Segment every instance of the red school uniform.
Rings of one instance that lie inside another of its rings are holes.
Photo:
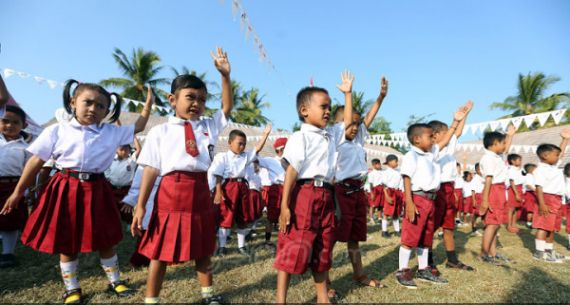
[[[31,155],[25,150],[29,145],[22,137],[11,141],[7,141],[4,136],[0,133],[0,210],[14,190],[20,177],[26,162]],[[23,197],[18,204],[16,209],[7,215],[0,215],[0,231],[11,231],[22,230],[25,226],[28,215],[28,208]]]
[[[484,217],[486,225],[498,225],[507,223],[505,216],[507,212],[506,205],[507,203],[505,183],[507,180],[508,175],[507,166],[501,156],[486,149],[485,153],[480,162],[481,170],[483,174],[483,177],[492,177],[492,184],[490,188],[489,199],[489,208]]]
[[[544,198],[544,202],[550,213],[544,216],[538,213],[538,205],[537,205],[533,219],[533,229],[541,229],[550,232],[560,229],[560,211],[562,208],[562,197],[565,193],[565,182],[562,170],[557,167],[557,165],[550,165],[543,162],[540,162],[533,173],[537,187],[542,187]]]

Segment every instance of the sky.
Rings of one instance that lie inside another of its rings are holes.
[[[238,80],[245,88],[258,87],[272,107],[264,112],[276,127],[288,129],[298,120],[295,107],[295,94],[313,78],[314,85],[328,89],[334,101],[342,101],[342,96],[336,87],[342,70],[349,69],[356,75],[353,90],[363,91],[367,99],[375,99],[379,92],[381,74],[389,79],[389,93],[379,113],[391,122],[395,132],[406,127],[409,116],[433,114],[432,118],[450,121],[454,110],[470,98],[476,104],[468,123],[493,120],[507,113],[489,108],[491,103],[515,94],[518,74],[538,71],[561,77],[561,81],[551,87],[550,93],[570,90],[570,0],[507,0],[501,1],[413,0],[403,1],[369,0],[342,1],[332,0],[307,1],[297,0],[241,0],[242,5],[276,69],[261,62],[251,40],[246,40],[237,17],[232,16],[231,1],[209,0],[161,1],[153,0],[87,0],[79,1],[57,0],[1,0],[0,5],[0,44],[0,69],[8,68],[60,81],[73,78],[86,82],[97,82],[105,78],[122,76],[111,55],[115,46],[129,54],[138,47],[157,52],[166,66],[187,67],[207,74],[207,80],[221,81],[209,53],[217,46],[222,46],[227,50],[232,67],[232,79]],[[5,80],[9,90],[22,107],[39,123],[47,122],[62,103],[62,88],[51,89],[45,84],[13,76]],[[170,70],[165,68],[161,76],[172,77]],[[219,101],[214,101],[209,107],[219,107]]]

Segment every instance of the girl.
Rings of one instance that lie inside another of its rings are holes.
[[[22,173],[25,164],[30,155],[25,151],[29,144],[25,141],[20,132],[26,125],[25,121],[26,115],[24,111],[16,106],[8,105],[5,109],[5,115],[0,121],[0,206],[4,205],[5,201],[14,190],[17,182]],[[6,215],[0,215],[0,233],[2,237],[2,254],[0,257],[0,268],[13,267],[16,263],[14,253],[19,231],[23,229],[28,216],[28,211],[23,198],[17,202],[17,211]]]
[[[114,122],[120,117],[121,99],[118,94],[108,92],[99,85],[68,80],[65,86],[63,97],[65,109],[75,117],[69,122],[64,122],[50,126],[43,131],[38,138],[27,150],[33,155],[27,163],[14,191],[7,201],[0,214],[8,214],[17,208],[26,188],[30,186],[45,162],[53,156],[56,163],[63,169],[53,176],[41,194],[37,205],[30,215],[21,238],[24,244],[38,251],[52,254],[59,253],[61,270],[66,290],[63,295],[64,303],[79,303],[81,299],[81,290],[77,277],[78,253],[99,251],[101,264],[109,280],[109,290],[121,297],[129,295],[132,291],[120,277],[118,267],[118,260],[113,248],[122,238],[122,230],[119,217],[119,211],[115,203],[111,186],[102,173],[112,163],[116,148],[132,142],[135,133],[142,131],[147,123],[153,101],[153,96],[150,86],[145,106],[134,126],[118,126],[102,122],[110,112],[110,122]],[[115,103],[111,113],[110,111],[113,98]],[[77,84],[71,95],[71,86]]]
[[[147,230],[142,238],[139,249],[140,253],[151,259],[148,273],[145,303],[158,303],[167,263],[194,260],[202,294],[202,302],[206,304],[219,304],[222,298],[214,295],[210,259],[215,249],[216,239],[216,213],[210,196],[207,171],[211,163],[211,154],[219,134],[227,124],[226,118],[230,115],[233,104],[231,92],[230,65],[227,59],[227,53],[218,47],[217,56],[212,54],[215,66],[222,75],[222,109],[213,114],[213,118],[202,118],[208,94],[205,83],[194,75],[180,75],[174,79],[168,99],[175,112],[175,116],[169,118],[168,122],[158,125],[151,129],[146,138],[138,163],[145,166],[131,230],[133,236],[142,234],[142,221],[145,214],[145,207],[154,183],[158,176],[163,176],[156,195],[155,204]]]

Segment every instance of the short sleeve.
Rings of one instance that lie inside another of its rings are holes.
[[[413,151],[410,151],[404,155],[400,171],[402,176],[406,176],[411,178],[415,172],[417,166],[416,162],[416,158]]]
[[[212,126],[210,126],[210,130],[215,133],[217,133],[213,136],[217,137],[222,130],[227,126],[228,122],[226,117],[222,109],[220,109],[214,113],[212,119]]]
[[[249,151],[247,151],[247,160],[246,164],[248,164],[248,165],[252,162],[257,158],[257,152],[255,148],[254,148]]]
[[[261,158],[258,157],[259,165],[260,167],[264,168],[275,175],[279,175],[283,173],[283,168],[279,162],[273,158],[269,157]]]
[[[305,143],[303,134],[300,132],[295,132],[288,140],[287,144],[284,149],[283,158],[299,173],[305,161]]]
[[[133,207],[136,206],[138,199],[142,177],[144,171],[144,167],[141,166],[136,169],[134,177],[130,188],[129,189],[128,194],[121,201]]]
[[[113,126],[115,130],[113,131],[116,133],[116,137],[118,146],[130,144],[134,142],[135,130],[135,125],[118,126],[112,125],[110,126]]]
[[[365,139],[369,137],[369,133],[367,128],[365,124],[363,123],[361,123],[359,127],[359,129],[357,135],[355,139],[355,142],[363,146],[364,146],[365,140]]]
[[[344,123],[337,123],[333,125],[326,128],[327,133],[328,133],[334,142],[335,143],[335,147],[346,141],[345,134],[345,127]]]
[[[149,166],[156,169],[161,169],[160,143],[159,131],[160,125],[150,130],[146,137],[145,142],[143,146],[140,154],[138,158],[137,163],[144,166]]]
[[[508,179],[511,180],[515,180],[516,177],[518,173],[517,174],[517,169],[513,167],[509,167],[508,172]]]
[[[492,177],[496,175],[497,174],[492,162],[492,160],[486,156],[485,156],[481,159],[480,164],[481,170],[485,177],[491,176]]]
[[[545,176],[540,167],[539,167],[538,166],[534,173],[534,175],[535,185],[538,186],[544,187],[548,182],[546,178],[546,174]]]
[[[27,149],[27,151],[34,155],[38,156],[44,162],[50,159],[54,150],[58,137],[59,124],[55,124],[48,127],[42,131],[38,137]]]
[[[224,159],[225,153],[220,153],[216,154],[210,166],[210,171],[212,175],[217,176],[224,177],[224,166],[225,168],[224,162],[225,164]]]

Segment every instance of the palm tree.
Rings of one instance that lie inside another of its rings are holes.
[[[256,126],[261,126],[265,125],[269,122],[268,118],[264,116],[262,112],[264,108],[270,107],[270,103],[263,101],[265,96],[259,94],[259,90],[257,88],[253,88],[249,90],[242,93],[239,99],[238,98],[239,103],[236,102],[236,106],[232,112],[232,117],[235,122],[245,124]]]
[[[360,113],[363,117],[370,108],[374,101],[369,99],[365,100],[364,96],[364,92],[356,91],[352,91],[352,99],[353,111]],[[335,99],[337,103],[333,104],[331,108],[331,114],[335,114],[339,107],[344,105],[344,100],[342,103],[336,99]],[[335,115],[331,115],[331,120],[328,124],[334,124]]]
[[[134,49],[130,58],[120,49],[114,48],[113,56],[124,77],[117,77],[106,79],[99,82],[104,86],[109,86],[122,89],[121,95],[126,98],[141,101],[145,101],[146,89],[146,84],[150,84],[153,89],[156,98],[154,103],[159,106],[165,106],[165,102],[161,99],[166,97],[168,93],[158,87],[162,85],[166,85],[170,83],[168,78],[162,78],[158,77],[159,72],[164,68],[160,64],[160,57],[154,51],[146,51],[142,48]],[[128,111],[135,111],[139,110],[136,105],[128,104]]]
[[[509,115],[504,116],[504,118],[520,116],[555,110],[562,105],[567,104],[570,100],[570,92],[555,93],[545,97],[547,89],[553,84],[561,80],[560,78],[552,75],[547,76],[543,73],[539,72],[531,73],[530,72],[526,75],[518,74],[517,95],[508,97],[502,102],[495,102],[490,105],[491,109],[499,109],[511,112]],[[529,128],[536,128],[536,126],[526,126]],[[567,119],[570,114],[567,113]]]

